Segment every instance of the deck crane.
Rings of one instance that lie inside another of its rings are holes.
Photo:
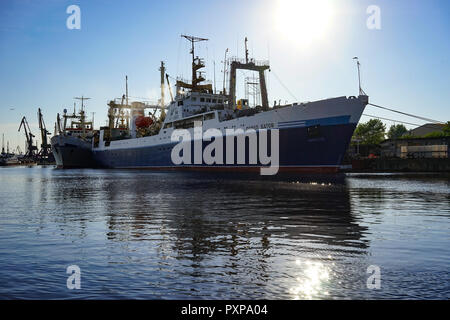
[[[169,76],[166,72],[166,76],[167,84],[168,86],[171,99],[171,103],[172,102],[174,101],[172,91],[169,80]]]
[[[35,156],[35,151],[37,151],[37,147],[33,143],[33,138],[35,137],[31,132],[28,122],[25,116],[24,116],[21,121],[18,131],[20,132],[22,126],[26,137],[27,145],[27,149],[25,155],[25,157],[34,158]]]
[[[38,119],[39,127],[41,134],[41,148],[39,152],[39,156],[44,159],[44,158],[47,159],[51,154],[51,146],[48,142],[48,137],[46,136],[50,135],[50,133],[46,128],[42,113],[40,108],[38,108]]]

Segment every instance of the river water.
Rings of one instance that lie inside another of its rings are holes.
[[[13,167],[0,169],[0,299],[114,299],[118,298],[137,299],[450,299],[450,177],[442,174],[352,174],[333,176],[308,176],[284,177],[270,180],[239,175],[214,175],[193,173],[122,170],[59,170],[52,167]],[[80,289],[69,289],[67,267],[77,265],[80,270]]]

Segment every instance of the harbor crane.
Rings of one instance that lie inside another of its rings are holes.
[[[18,131],[20,132],[22,126],[26,137],[27,145],[27,149],[25,155],[25,157],[34,158],[36,154],[35,155],[35,151],[37,151],[37,147],[33,143],[33,138],[35,137],[31,132],[28,122],[25,116],[24,116],[21,121]]]
[[[41,148],[38,154],[42,159],[47,159],[51,154],[52,156],[51,150],[51,146],[48,142],[48,137],[46,136],[50,135],[50,133],[46,128],[42,113],[40,108],[38,108],[38,119],[39,127],[41,135]]]

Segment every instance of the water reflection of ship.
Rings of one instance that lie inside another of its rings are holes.
[[[159,175],[151,174],[146,177],[142,175],[138,178],[131,179],[128,174],[124,180],[125,186],[114,179],[104,184],[105,192],[109,197],[106,202],[112,206],[106,209],[108,217],[109,239],[128,241],[148,240],[155,232],[174,240],[170,247],[177,252],[178,258],[201,261],[206,254],[218,253],[233,256],[242,255],[256,248],[263,260],[277,246],[283,246],[283,242],[309,243],[315,246],[332,246],[337,249],[357,254],[364,253],[369,244],[363,237],[366,227],[359,225],[351,212],[349,191],[344,184],[280,183],[263,184],[259,182],[225,180],[218,183],[217,180],[187,175]],[[126,208],[118,208],[117,203],[122,203],[127,209],[127,219],[120,213]]]

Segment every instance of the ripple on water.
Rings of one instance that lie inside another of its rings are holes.
[[[271,180],[234,176],[116,170],[58,170],[35,167],[1,169],[0,175],[2,179],[0,217],[0,298],[58,298],[243,299],[428,298],[449,298],[448,275],[449,251],[450,184],[447,176],[387,175],[308,176]],[[66,267],[73,264],[80,266],[82,273],[82,291],[71,291],[66,288]],[[381,266],[382,285],[380,290],[367,289],[367,267],[371,265]]]

